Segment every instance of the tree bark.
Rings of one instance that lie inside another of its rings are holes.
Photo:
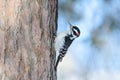
[[[53,33],[56,33],[57,25],[57,0],[0,0],[0,80],[56,80],[56,73],[54,69],[54,63],[55,57],[53,44],[54,42]]]

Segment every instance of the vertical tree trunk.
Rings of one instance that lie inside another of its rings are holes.
[[[53,31],[54,33],[56,32],[57,22],[57,0],[0,0],[0,80],[56,80],[56,73],[55,73],[53,65],[54,65],[54,56],[53,58],[54,52],[53,44],[54,38],[52,37],[53,35]]]

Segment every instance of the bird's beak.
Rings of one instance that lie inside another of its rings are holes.
[[[69,22],[68,22],[70,26],[70,31],[72,34],[72,29],[73,25]]]

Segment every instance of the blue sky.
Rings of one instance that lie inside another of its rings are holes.
[[[117,22],[118,19],[118,23],[120,21],[118,13],[118,9],[119,11],[118,7],[120,3],[120,1],[118,0],[111,0],[111,3],[108,3],[107,5],[102,1],[104,0],[83,0],[82,3],[76,3],[75,9],[78,12],[82,11],[83,17],[83,19],[73,22],[69,21],[74,25],[76,25],[80,28],[81,32],[81,36],[74,41],[70,47],[67,54],[63,60],[60,64],[58,68],[58,80],[85,80],[87,77],[87,80],[120,80],[120,57],[120,42],[119,44],[120,38],[120,31],[118,30],[116,30],[112,32],[107,31],[107,29],[105,30],[100,30],[101,33],[96,36],[98,37],[95,37],[103,43],[99,50],[92,45],[91,44],[91,40],[90,40],[93,34],[93,32],[94,30],[99,28],[101,24],[103,24],[106,17],[108,15],[112,16]],[[69,30],[69,26],[65,18],[65,16],[61,15],[59,15],[58,22],[58,33],[65,30]],[[104,25],[106,26],[104,27],[109,27],[109,23],[108,26]],[[96,74],[98,74],[97,76],[96,78]],[[120,24],[116,25],[119,26],[119,25]],[[112,75],[114,76],[111,76]],[[98,78],[100,79],[97,79]]]

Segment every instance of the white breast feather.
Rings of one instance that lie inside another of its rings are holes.
[[[56,57],[56,61],[59,55],[59,48],[61,48],[63,46],[64,42],[64,37],[68,34],[70,33],[67,31],[59,33],[55,39],[55,45]]]

